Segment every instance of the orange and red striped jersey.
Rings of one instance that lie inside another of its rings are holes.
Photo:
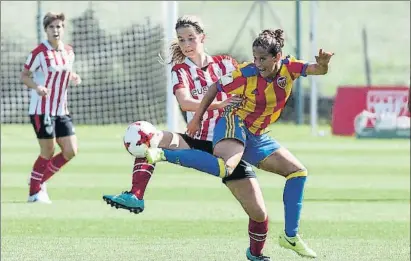
[[[280,69],[276,76],[270,79],[262,77],[254,63],[244,63],[239,65],[237,69],[221,78],[217,83],[218,90],[226,93],[240,95],[244,98],[243,102],[231,112],[237,114],[243,120],[246,127],[254,134],[259,135],[264,133],[269,124],[276,122],[285,106],[286,102],[290,96],[294,80],[301,76],[306,76],[306,70],[308,63],[290,56],[288,56],[282,59]]]

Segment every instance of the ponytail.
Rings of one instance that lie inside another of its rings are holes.
[[[185,59],[185,56],[182,51],[176,40],[174,40],[171,44],[169,49],[170,51],[171,57],[170,64],[175,63],[180,64],[178,63],[183,63]]]

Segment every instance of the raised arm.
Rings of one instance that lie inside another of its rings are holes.
[[[334,53],[329,52],[325,52],[321,49],[320,48],[318,56],[316,56],[315,55],[316,63],[312,63],[307,66],[306,70],[306,74],[309,75],[325,75],[328,71],[328,65],[331,58],[334,54]]]

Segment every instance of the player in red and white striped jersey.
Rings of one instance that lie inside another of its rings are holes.
[[[77,141],[72,120],[69,113],[67,103],[67,94],[70,81],[73,81],[75,85],[80,84],[81,80],[77,74],[73,72],[74,54],[72,47],[63,43],[62,39],[64,32],[64,28],[65,14],[47,13],[43,20],[44,29],[47,35],[47,39],[43,41],[34,49],[30,53],[25,63],[21,76],[21,80],[27,87],[31,89],[31,96],[29,108],[29,113],[30,119],[35,131],[40,147],[40,154],[35,162],[31,173],[30,182],[30,188],[28,202],[36,202],[51,203],[45,188],[45,182],[71,159],[74,157],[77,151]],[[55,144],[57,143],[61,149],[61,153],[54,156]]]
[[[200,21],[196,17],[184,16],[178,19],[175,27],[179,40],[171,46],[172,60],[173,64],[172,73],[173,91],[182,110],[187,111],[189,121],[201,102],[202,98],[207,91],[209,86],[226,74],[236,69],[238,63],[229,56],[211,56],[205,53],[204,48],[205,34]],[[247,162],[242,161],[228,178],[224,178],[223,181],[243,207],[249,218],[248,233],[249,231],[250,246],[247,251],[251,252],[252,260],[271,260],[267,257],[262,255],[262,253],[268,230],[268,217],[260,187],[255,173]],[[224,111],[224,107],[229,106],[238,102],[238,98],[220,94],[211,104],[202,121],[200,134],[192,138],[185,134],[173,133],[166,131],[161,132],[160,148],[181,149],[196,149],[213,153],[212,141],[214,126]],[[103,196],[104,200],[113,206],[129,210],[135,213],[139,213],[144,210],[144,193],[155,166],[147,163],[146,159],[136,159],[134,165],[131,191],[122,193],[116,196],[108,195]]]
[[[237,62],[232,58],[226,55],[216,56],[211,56],[207,55],[205,58],[206,67],[200,68],[188,57],[185,58],[183,63],[174,65],[172,69],[172,75],[173,91],[175,95],[177,91],[182,94],[177,94],[177,98],[180,96],[189,97],[195,100],[201,101],[201,100],[211,84],[227,73],[233,71],[237,66]],[[202,123],[201,130],[194,138],[201,140],[207,140],[211,141],[213,136],[213,130],[217,120],[220,118],[224,108],[209,110],[204,115]],[[233,95],[222,93],[216,96],[216,101],[223,101],[232,96]],[[191,110],[193,108],[186,108],[182,107],[183,111],[187,111],[187,121],[191,120],[195,112]]]

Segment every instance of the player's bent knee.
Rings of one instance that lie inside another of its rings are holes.
[[[216,154],[214,155],[218,158],[218,162],[220,170],[220,177],[222,177],[222,178],[230,176],[234,171],[239,163],[241,159],[241,157],[239,157],[239,155],[229,156],[228,160],[227,157],[227,156],[216,155]]]
[[[170,144],[173,137],[172,132],[164,131],[160,131],[159,134],[159,142],[158,147],[161,148],[166,149],[170,148]]]
[[[260,223],[265,221],[267,219],[268,215],[266,211],[264,209],[260,208],[258,209],[256,209],[249,213],[249,218],[255,221]]]
[[[69,160],[75,157],[78,153],[78,152],[77,148],[71,148],[67,149],[64,149],[62,152],[63,156],[68,160]]]
[[[291,173],[284,177],[288,180],[293,178],[302,177],[307,177],[308,175],[308,171],[306,169],[303,169],[299,170],[295,172]]]
[[[226,164],[226,163],[223,158],[218,158],[219,173],[219,177],[222,178],[224,178],[230,176],[234,171],[235,167],[230,166]]]

